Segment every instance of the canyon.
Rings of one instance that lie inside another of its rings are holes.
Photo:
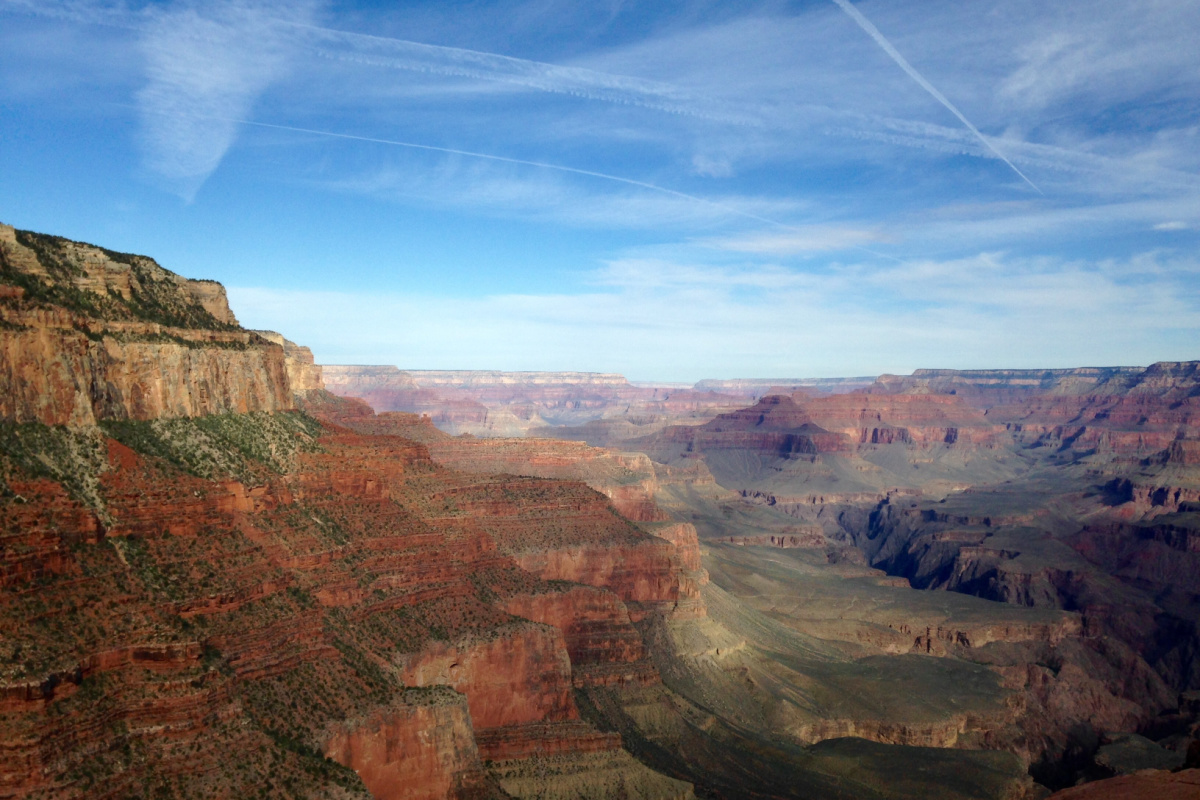
[[[319,365],[309,349],[275,332],[242,329],[217,283],[184,279],[149,259],[0,225],[0,797],[753,798],[995,798],[1192,796],[1200,755],[1200,362],[1066,370],[925,371],[879,378],[706,380],[692,386],[640,385],[613,374],[403,370],[394,366]]]

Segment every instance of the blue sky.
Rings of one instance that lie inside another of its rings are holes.
[[[526,2],[92,2],[88,0],[0,0],[0,221],[153,256],[177,273],[222,281],[243,324],[275,329],[311,347],[323,363],[389,363],[411,368],[574,369],[621,372],[640,380],[858,375],[936,367],[1055,367],[1200,359],[1200,2],[1004,2],[888,0],[748,3]]]

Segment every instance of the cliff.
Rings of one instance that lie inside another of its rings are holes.
[[[91,425],[100,420],[195,416],[228,412],[280,411],[294,408],[283,349],[238,326],[219,283],[187,280],[158,266],[153,260],[0,225],[0,354],[0,419],[55,425]]]
[[[868,390],[877,393],[915,394],[946,394],[961,395],[982,408],[1019,401],[1038,394],[1076,394],[1085,393],[1101,385],[1113,386],[1143,371],[1141,367],[1085,367],[1061,369],[1010,369],[974,370],[918,369],[909,376],[881,375]]]
[[[291,341],[274,331],[252,331],[266,340],[282,347],[284,352],[285,366],[292,392],[296,394],[304,394],[311,391],[325,388],[321,366],[315,364],[315,360],[311,349]]]

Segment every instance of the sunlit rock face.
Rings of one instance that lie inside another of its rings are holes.
[[[227,304],[224,288],[215,282],[187,280],[158,266],[152,259],[107,251],[97,247],[0,225],[0,279],[5,284],[0,306],[0,418],[53,425],[89,425],[103,419],[149,419],[223,413],[286,410],[294,408],[283,349],[240,327]]]
[[[321,367],[316,365],[311,349],[287,339],[277,332],[259,330],[255,332],[265,339],[282,347],[284,351],[285,363],[291,390],[296,394],[304,394],[311,391],[325,388]]]

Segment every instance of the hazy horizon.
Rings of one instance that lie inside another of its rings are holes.
[[[636,381],[691,382],[705,378],[866,376],[931,368],[974,369],[1138,365],[1200,357],[1200,141],[1194,112],[1200,102],[1200,7],[1193,3],[899,2],[895,0],[672,4],[531,2],[415,3],[89,0],[0,0],[0,112],[4,120],[0,221],[149,256],[182,275],[222,281],[244,326],[277,330],[314,350],[318,362],[419,365],[424,368],[616,372]]]

